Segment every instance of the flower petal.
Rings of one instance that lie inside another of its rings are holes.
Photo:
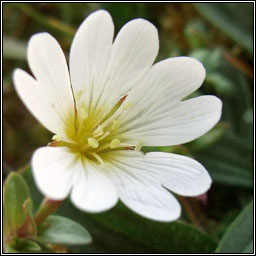
[[[109,209],[113,207],[118,201],[118,197],[116,189],[113,185],[110,179],[101,172],[97,164],[91,161],[87,160],[84,163],[80,162],[76,169],[80,169],[79,174],[76,178],[73,189],[71,195],[71,200],[77,208],[81,209],[81,210],[90,212],[95,213],[104,211]]]
[[[118,190],[118,194],[123,203],[138,214],[151,219],[161,221],[172,221],[179,218],[181,209],[179,204],[175,197],[161,186],[159,176],[154,165],[152,169],[150,162],[148,160],[142,153],[133,151],[114,151],[102,154],[103,159],[108,163],[109,167],[106,171],[113,181]],[[161,169],[161,162],[157,168]]]
[[[121,106],[112,117],[107,120],[106,123],[110,123],[117,119],[121,128],[112,136],[121,136],[122,139],[137,140],[139,136],[128,138],[129,134],[135,132],[144,128],[148,130],[152,127],[158,126],[160,128],[165,125],[168,118],[171,119],[172,111],[176,111],[173,109],[178,106],[181,99],[190,94],[200,86],[205,76],[205,70],[200,62],[192,58],[184,57],[177,57],[162,61],[154,65],[138,83],[136,87],[132,89]],[[144,133],[139,139],[140,141],[143,137],[143,145],[173,145],[177,142],[172,141],[175,136],[161,139],[161,134],[156,130],[159,141],[153,141],[147,135],[144,139]],[[172,119],[168,126],[174,125]],[[127,111],[126,105],[130,106]],[[136,144],[136,141],[131,142]]]
[[[219,121],[221,114],[222,103],[216,96],[203,96],[180,102],[180,100],[193,91],[197,84],[202,82],[204,75],[204,70],[199,62],[192,59],[182,57],[185,66],[190,73],[189,67],[194,70],[195,74],[199,73],[196,78],[190,79],[186,77],[183,82],[181,71],[178,72],[181,78],[180,83],[181,88],[177,91],[177,81],[173,84],[165,78],[163,83],[159,79],[159,85],[157,82],[159,78],[155,79],[146,79],[139,86],[134,88],[124,101],[123,104],[113,116],[106,121],[106,125],[114,121],[112,120],[118,120],[120,128],[111,134],[112,137],[118,137],[124,142],[135,145],[139,141],[144,146],[161,146],[176,145],[188,142],[197,138],[204,134],[208,131]],[[127,104],[130,106],[129,111],[123,107]],[[181,68],[177,70],[182,70],[186,74],[185,70]],[[161,77],[160,73],[156,73]],[[163,74],[166,73],[163,69]],[[143,83],[144,87],[141,86]]]
[[[61,200],[67,197],[73,185],[73,182],[77,174],[76,163],[76,155],[69,152],[67,148],[63,147],[43,147],[36,150],[33,155],[32,160],[32,167],[33,173],[37,186],[42,193],[43,194],[48,197],[55,200]]]
[[[118,134],[114,134],[112,135],[121,138],[124,142],[136,145],[139,140],[143,146],[165,146],[182,144],[193,140],[201,136],[211,129],[220,119],[222,104],[218,98],[214,96],[201,96],[196,98],[190,99],[183,102],[176,103],[176,105],[172,105],[172,101],[168,106],[168,102],[164,103],[166,107],[162,108],[162,113],[144,113],[140,116],[136,116],[132,119],[125,120],[125,123],[119,122],[122,126],[117,132]]]
[[[54,99],[45,91],[45,87],[37,81],[24,71],[17,68],[14,72],[13,77],[15,88],[18,94],[22,100],[25,105],[39,122],[49,130],[54,133],[62,136],[63,137],[65,136],[64,125],[64,121],[62,118],[62,113],[59,113],[54,107],[56,103]]]
[[[75,36],[71,46],[70,55],[70,70],[72,83],[76,99],[81,98],[85,103],[88,110],[90,105],[95,104],[95,102],[102,90],[106,79],[106,70],[109,64],[109,63],[114,32],[114,27],[112,19],[108,12],[101,10],[95,12],[88,16],[80,26]],[[76,97],[79,93],[80,97]]]
[[[180,155],[168,153],[157,152],[146,153],[144,162],[145,164],[145,168],[150,172],[155,173],[155,177],[160,181],[162,185],[170,190],[175,193],[184,196],[197,196],[202,194],[206,192],[210,187],[212,182],[211,178],[205,168],[198,162],[188,157]]]
[[[159,45],[158,32],[154,25],[146,20],[142,19],[136,19],[129,22],[122,27],[117,36],[114,42],[112,51],[112,57],[110,69],[110,75],[109,79],[106,85],[110,89],[105,93],[110,95],[103,95],[106,99],[116,91],[119,93],[118,97],[124,94],[136,85],[137,80],[142,77],[145,73],[152,65],[158,53]]]
[[[74,104],[72,92],[70,82],[69,74],[65,57],[63,52],[57,41],[48,33],[40,33],[31,37],[28,46],[28,59],[29,65],[36,79],[39,83],[40,87],[40,92],[45,96],[43,97],[48,97],[48,101],[54,111],[58,113],[58,114],[62,120],[67,120],[69,116],[74,114]]]
[[[79,95],[81,102],[85,102],[89,115],[95,115],[94,120],[103,120],[105,116],[115,105],[123,94],[127,92],[152,64],[158,52],[158,37],[156,28],[150,23],[141,19],[133,20],[125,25],[118,34],[113,45],[112,44],[114,30],[111,16],[105,11],[97,11],[89,16],[81,25],[76,35],[72,44],[70,56],[70,66],[72,83],[75,93]]]

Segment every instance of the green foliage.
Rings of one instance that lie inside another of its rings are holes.
[[[248,188],[253,188],[253,182],[254,182],[252,169],[253,165],[253,153],[252,148],[248,147],[242,140],[236,137],[230,133],[225,136],[219,143],[199,153],[195,153],[196,158],[209,170],[212,176],[214,181],[226,185],[240,186]]]
[[[238,43],[245,48],[251,53],[253,52],[253,18],[252,20],[253,12],[253,3],[197,3],[195,5],[202,15],[208,19],[212,23],[216,26],[223,32],[229,36]]]
[[[219,243],[219,244],[215,252],[218,253],[253,253],[253,202],[249,202],[251,203],[247,206],[245,208],[234,221],[230,226]]]
[[[27,185],[22,176],[16,173],[11,173],[8,177],[4,185],[3,201],[4,211],[4,225],[5,225],[4,229],[11,233],[16,234],[17,230],[24,222],[26,218],[25,210],[24,212],[23,208],[24,204],[30,198],[30,194],[29,189]],[[30,202],[25,205],[28,213],[31,214],[32,212],[32,201],[28,201]]]
[[[35,221],[33,215],[32,211],[33,203],[31,198],[27,198],[25,202],[23,204],[23,210],[25,217],[25,219],[23,223],[19,228],[17,231],[17,235],[21,237],[32,238],[34,238],[37,234],[37,229]]]
[[[204,205],[195,199],[188,210],[184,208],[181,221],[172,223],[158,223],[140,217],[129,210],[120,203],[113,210],[99,214],[88,214],[78,210],[66,199],[59,210],[58,214],[77,221],[92,233],[93,243],[81,246],[68,245],[72,252],[84,253],[212,253],[217,246],[216,252],[243,253],[252,252],[251,228],[252,224],[252,203],[243,210],[244,206],[252,199],[254,181],[253,172],[253,54],[253,3],[77,3],[3,3],[3,75],[4,114],[3,127],[5,133],[4,144],[4,178],[12,171],[29,162],[33,151],[38,147],[47,144],[52,136],[34,120],[17,98],[12,85],[12,74],[14,69],[19,67],[28,71],[26,59],[26,45],[31,35],[38,32],[47,31],[57,38],[65,52],[68,53],[75,30],[87,15],[98,9],[106,9],[111,13],[116,28],[115,33],[129,20],[141,17],[153,22],[159,31],[160,45],[159,60],[178,55],[191,56],[201,61],[206,69],[206,77],[201,89],[188,97],[194,97],[206,94],[215,95],[223,101],[223,109],[221,122],[201,138],[181,146],[167,147],[143,147],[143,152],[160,151],[187,155],[196,159],[206,167],[213,179],[213,185],[205,197]],[[25,230],[29,230],[34,238],[36,234],[32,214],[32,202],[28,188],[20,176],[13,173],[7,179],[5,185],[3,214],[4,218],[4,237],[8,236],[9,227],[14,235],[22,233],[25,219],[27,225]],[[59,218],[44,230],[42,225],[39,231],[39,240],[17,238],[5,248],[7,252],[32,252],[53,252],[39,241],[41,239],[57,239],[60,244],[61,235],[71,235],[60,230],[54,228],[63,222]],[[26,169],[23,175],[30,188],[33,201],[34,210],[38,208],[43,196],[36,189],[30,170]],[[189,211],[203,219],[199,229],[189,216]],[[68,226],[69,221],[64,220]],[[85,231],[85,237],[89,239]],[[237,220],[233,221],[238,214]]]
[[[9,243],[5,249],[6,254],[7,253],[53,253],[53,251],[45,245],[39,243],[33,240],[26,239],[22,238],[15,238],[10,245]]]
[[[39,225],[38,230],[38,235],[36,240],[42,243],[58,244],[71,245],[81,245],[90,243],[92,240],[90,235],[85,228],[74,221],[70,219],[63,217],[59,216],[55,216],[51,215],[43,223]]]

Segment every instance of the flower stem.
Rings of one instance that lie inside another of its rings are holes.
[[[35,218],[36,225],[38,225],[44,221],[49,215],[55,212],[59,209],[60,206],[62,201],[60,200],[53,200],[45,197],[42,202],[37,211],[34,218]]]
[[[201,215],[203,214],[200,214],[200,210],[198,206],[194,201],[189,198],[184,197],[180,196],[179,195],[179,199],[185,210],[191,222],[197,226],[202,228],[203,227],[202,222]]]

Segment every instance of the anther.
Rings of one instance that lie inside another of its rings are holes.
[[[139,140],[136,145],[135,147],[135,151],[140,151],[142,147],[142,142],[143,141]]]
[[[61,137],[58,135],[54,135],[52,138],[52,140],[54,140],[58,142],[61,141]]]
[[[108,131],[106,131],[102,136],[97,139],[100,141],[102,140],[109,135],[111,133]]]
[[[117,148],[120,144],[121,143],[119,139],[113,139],[110,144],[110,148],[112,149]]]
[[[88,143],[91,147],[96,148],[98,148],[99,144],[98,140],[94,138],[88,138]]]
[[[98,125],[98,127],[94,130],[93,135],[94,137],[98,137],[104,134],[104,129],[105,125]]]
[[[95,158],[95,159],[99,161],[100,164],[104,164],[103,160],[102,159],[97,153],[93,152],[89,152],[89,154]]]

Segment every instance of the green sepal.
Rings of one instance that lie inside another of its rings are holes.
[[[23,206],[23,210],[25,215],[25,219],[23,224],[22,225],[17,231],[17,233],[18,237],[29,238],[35,238],[37,233],[37,229],[36,225],[32,212],[33,203],[30,197],[24,202]]]
[[[90,243],[92,240],[91,236],[87,230],[82,226],[76,222],[63,216],[50,215],[44,222],[38,226],[38,235],[36,240],[42,243],[56,244],[69,245],[81,245]]]

